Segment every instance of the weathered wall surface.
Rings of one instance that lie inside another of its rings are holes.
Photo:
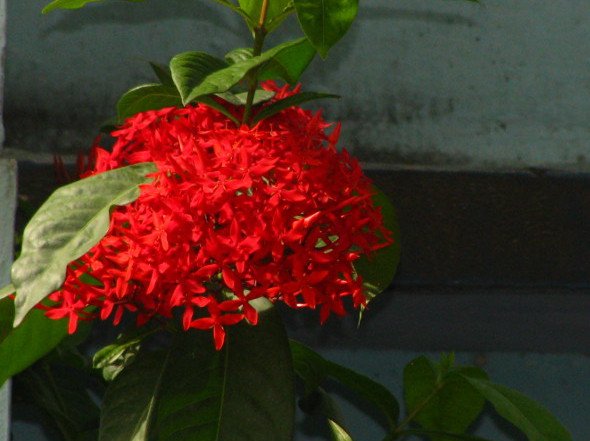
[[[375,0],[362,6],[359,19],[341,44],[334,49],[326,62],[318,60],[303,80],[309,88],[342,94],[342,101],[326,104],[331,118],[344,120],[344,143],[363,158],[377,161],[437,164],[455,163],[480,166],[542,166],[587,168],[590,158],[590,4],[583,0],[544,0],[513,2],[487,0],[481,4],[456,1]],[[98,124],[111,115],[116,98],[126,89],[150,77],[144,60],[167,61],[173,54],[186,50],[205,50],[220,54],[249,40],[239,19],[230,16],[213,2],[193,1],[188,9],[186,0],[153,0],[143,3],[111,2],[72,12],[56,12],[44,17],[39,12],[46,0],[8,1],[9,11],[6,108],[9,146],[48,150],[75,150],[88,145]]]
[[[13,231],[16,197],[16,162],[0,158],[0,288],[9,282],[9,273],[13,250]],[[5,385],[0,390],[0,441],[7,441],[10,439],[8,435],[9,401],[9,386]]]

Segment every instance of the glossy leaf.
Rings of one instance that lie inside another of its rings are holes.
[[[224,115],[233,122],[237,126],[241,125],[240,124],[239,120],[225,107],[221,104],[216,101],[212,98],[208,96],[200,96],[196,101],[206,105],[218,111]]]
[[[117,104],[117,111],[119,123],[121,123],[126,119],[140,112],[160,109],[166,107],[182,107],[182,101],[178,92],[175,87],[171,87],[160,84],[145,84],[136,87],[126,92],[119,100]]]
[[[404,394],[408,414],[415,414],[414,421],[418,423],[426,430],[455,433],[459,434],[464,433],[482,411],[485,401],[479,392],[472,387],[462,376],[456,374],[453,370],[441,365],[437,366],[425,357],[419,357],[408,364],[404,370]],[[484,372],[476,368],[469,368],[472,376],[483,379],[487,378]],[[456,438],[433,434],[429,438],[434,441],[451,441]]]
[[[224,57],[226,62],[230,65],[250,59],[253,57],[253,48],[237,48],[227,53]]]
[[[316,52],[314,48],[307,39],[302,39],[299,43],[286,48],[280,52],[267,63],[261,70],[259,77],[261,81],[280,78],[291,84],[297,83],[305,70],[309,65],[315,56]]]
[[[91,249],[108,232],[110,207],[132,203],[139,195],[139,185],[148,182],[147,174],[156,170],[155,165],[151,163],[142,163],[109,171],[74,182],[55,191],[34,216],[25,229],[21,255],[12,266],[12,281],[17,291],[15,303],[15,326],[21,322],[30,310],[50,293],[60,288],[65,278],[67,265]]]
[[[244,323],[229,327],[227,339],[221,351],[217,352],[213,349],[210,334],[202,331],[187,333],[184,337],[190,339],[173,352],[170,367],[166,374],[158,409],[157,428],[157,440],[162,441],[224,441],[245,440],[268,441],[291,441],[293,436],[294,414],[294,396],[293,371],[286,334],[277,313],[267,300],[259,300],[266,310],[261,310],[258,326],[251,326]]]
[[[369,301],[389,287],[393,280],[400,258],[401,249],[400,244],[400,233],[395,210],[388,198],[381,190],[374,186],[375,194],[372,199],[376,207],[380,207],[383,218],[384,226],[393,233],[394,244],[378,250],[372,256],[361,256],[361,258],[354,262],[355,271],[363,277],[364,294]]]
[[[42,13],[45,14],[58,9],[78,9],[84,7],[86,4],[95,2],[104,1],[102,0],[54,0],[43,8]],[[139,2],[144,0],[126,0],[133,2]]]
[[[260,16],[263,0],[238,0],[240,7],[251,19],[253,23],[258,24]],[[268,2],[268,7],[265,24],[280,16],[288,6],[291,0],[273,0]],[[275,28],[279,23],[273,23]]]
[[[225,92],[215,95],[231,104],[238,106],[242,106],[246,104],[248,92],[243,92],[235,94],[229,92]],[[270,91],[261,89],[257,89],[254,95],[252,104],[255,105],[265,102],[271,99],[275,94],[273,91]]]
[[[156,406],[156,400],[161,389],[164,373],[170,364],[171,350],[159,352],[140,352],[134,362],[120,373],[108,387],[103,401],[98,441],[148,441],[152,419]]]
[[[257,113],[255,115],[252,119],[252,125],[275,114],[287,108],[291,107],[314,100],[328,98],[341,98],[337,95],[312,92],[304,92],[279,100],[265,107]]]
[[[299,22],[303,31],[320,55],[325,58],[330,48],[343,37],[356,17],[358,10],[358,0],[294,0],[295,9],[296,9]]]
[[[504,386],[492,383],[484,379],[478,378],[466,373],[462,373],[463,378],[470,384],[488,401],[493,405],[498,414],[513,424],[525,434],[530,441],[572,441],[571,435],[550,412],[536,402],[517,391]]]
[[[67,334],[67,320],[53,320],[45,317],[42,310],[34,309],[18,327],[12,329],[0,343],[0,385],[4,383],[7,379],[27,368],[35,362],[55,348]]]
[[[330,430],[331,437],[332,441],[353,441],[351,437],[339,424],[332,420],[328,418],[328,423]]]
[[[224,61],[203,52],[184,52],[173,57],[170,63],[170,69],[172,78],[179,92],[182,99],[182,103],[186,105],[199,95],[193,95],[192,91],[196,88],[210,75],[218,71],[223,71],[228,65]],[[224,91],[229,89],[227,89],[214,92]],[[206,95],[210,93],[200,94]]]
[[[295,372],[305,383],[307,393],[311,393],[318,388],[326,378],[331,378],[337,381],[379,409],[385,417],[390,429],[395,429],[399,413],[399,404],[393,395],[382,385],[361,374],[332,362],[326,360],[313,350],[298,342],[291,340],[290,342]]]
[[[258,56],[239,62],[207,75],[204,79],[197,81],[193,79],[187,79],[188,71],[181,75],[175,76],[175,67],[171,64],[173,77],[185,104],[201,96],[225,92],[242,80],[251,70],[263,65],[281,54],[281,52],[303,43],[305,39],[301,39],[293,41],[286,42],[267,51]]]

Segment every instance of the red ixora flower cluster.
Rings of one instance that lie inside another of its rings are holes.
[[[383,226],[380,210],[373,205],[371,183],[347,152],[338,152],[335,147],[339,132],[339,124],[328,134],[324,131],[331,126],[321,116],[294,106],[251,127],[236,128],[226,117],[209,107],[198,105],[139,113],[111,134],[116,140],[111,153],[96,146],[93,174],[136,163],[151,161],[158,165],[152,182],[141,187],[140,197],[134,203],[114,209],[107,235],[75,264],[70,265],[62,289],[49,295],[53,303],[45,314],[54,319],[69,317],[69,331],[74,333],[79,319],[110,318],[117,325],[125,311],[134,312],[139,326],[156,316],[170,318],[175,310],[181,310],[183,328],[212,329],[216,348],[222,348],[225,336],[224,327],[244,320],[257,324],[257,312],[249,302],[260,297],[283,302],[294,308],[319,308],[322,323],[333,313],[345,315],[343,298],[350,297],[355,307],[365,304],[361,276],[355,273],[353,264],[358,258],[392,242],[391,235]],[[100,281],[101,286],[82,283],[80,276],[86,272]],[[297,92],[265,85],[276,90],[275,101]]]

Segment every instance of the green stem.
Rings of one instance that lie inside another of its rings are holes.
[[[392,434],[391,440],[398,439],[401,434],[403,430],[428,404],[440,391],[444,387],[444,383],[442,383],[437,385],[433,392],[417,405],[411,413],[407,415],[405,419],[400,422]]]
[[[254,35],[253,57],[259,56],[262,52],[264,42],[267,32],[265,25],[269,3],[269,0],[263,0],[258,25],[253,29]],[[243,124],[249,124],[250,122],[254,97],[258,84],[258,77],[259,69],[257,68],[252,70],[248,75],[248,91],[242,123]]]

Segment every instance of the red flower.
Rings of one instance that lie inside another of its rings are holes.
[[[199,105],[183,108],[169,108],[141,113],[127,120],[123,126],[112,134],[116,140],[111,153],[98,147],[93,154],[94,169],[91,174],[143,161],[153,161],[158,167],[152,183],[142,186],[139,200],[113,211],[109,233],[69,270],[63,288],[49,297],[55,303],[46,313],[51,318],[69,317],[71,333],[75,330],[77,320],[98,317],[118,323],[125,311],[135,313],[139,326],[155,316],[171,318],[175,309],[181,309],[183,328],[213,329],[216,349],[222,347],[225,336],[224,327],[244,320],[256,325],[257,313],[248,301],[261,297],[284,302],[294,308],[320,308],[322,323],[333,312],[340,315],[345,313],[343,297],[351,297],[355,307],[364,304],[361,277],[355,273],[353,263],[358,258],[392,242],[389,232],[384,229],[379,209],[373,207],[370,181],[363,175],[356,160],[336,150],[339,125],[329,135],[324,131],[330,127],[321,116],[299,108],[289,108],[251,128],[244,126],[236,129],[224,116],[209,107]],[[79,277],[84,271],[101,281],[102,287],[80,284]],[[293,93],[284,88],[276,89],[278,100]]]

